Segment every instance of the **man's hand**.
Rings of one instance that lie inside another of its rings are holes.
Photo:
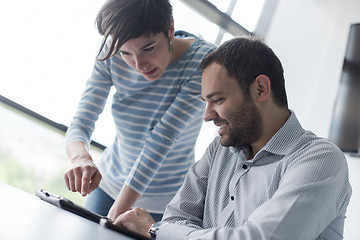
[[[115,219],[114,224],[145,236],[149,238],[151,238],[150,234],[148,232],[151,226],[155,221],[151,216],[145,209],[141,208],[135,208],[133,209],[125,212]]]
[[[90,193],[98,187],[100,183],[102,177],[98,169],[91,159],[87,159],[83,158],[78,160],[74,162],[73,166],[64,174],[64,178],[66,185],[69,190],[75,192],[79,192],[83,197]]]

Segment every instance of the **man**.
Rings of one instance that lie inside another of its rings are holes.
[[[256,37],[243,37],[229,40],[202,60],[201,66],[204,70],[202,78],[202,97],[207,103],[204,120],[213,122],[219,129],[219,136],[212,142],[201,160],[194,164],[187,176],[183,185],[167,207],[162,221],[155,223],[142,208],[129,211],[117,218],[115,223],[145,235],[150,236],[147,232],[150,226],[151,235],[157,239],[304,239],[342,239],[345,214],[351,195],[351,187],[348,180],[348,169],[344,154],[332,143],[302,128],[293,111],[289,110],[285,91],[283,69],[280,61],[269,47]]]

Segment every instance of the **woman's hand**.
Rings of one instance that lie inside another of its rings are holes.
[[[90,193],[98,187],[102,178],[102,177],[97,167],[93,162],[91,155],[89,154],[87,150],[84,142],[80,141],[76,141],[69,144],[66,150],[68,155],[72,162],[72,166],[69,170],[64,173],[64,178],[66,185],[69,190],[75,192],[79,192],[83,197]]]
[[[67,187],[70,191],[79,192],[83,196],[89,194],[99,186],[102,177],[98,169],[92,160],[84,159],[78,159],[73,165],[64,175],[64,179]]]

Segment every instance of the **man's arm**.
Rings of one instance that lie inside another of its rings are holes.
[[[198,208],[187,203],[193,190],[187,181],[176,197],[184,196],[181,199],[174,199],[169,205],[164,215],[164,220],[174,222],[161,228],[158,233],[159,239],[236,239],[240,240],[253,239],[292,239],[297,240],[304,239],[316,239],[326,228],[330,228],[327,233],[331,239],[342,239],[342,222],[351,193],[346,162],[342,152],[329,148],[326,144],[309,149],[308,154],[298,154],[291,164],[287,166],[278,188],[272,197],[257,208],[244,223],[239,223],[234,227],[216,227],[205,229],[201,228],[201,222],[196,222],[197,218],[202,219],[197,214]],[[195,209],[195,214],[191,216],[191,209]],[[189,175],[195,174],[191,171]]]
[[[253,212],[244,223],[238,223],[233,227],[219,227],[215,224],[213,228],[203,229],[205,198],[206,192],[212,181],[221,181],[221,179],[209,179],[209,170],[214,168],[216,161],[212,164],[210,163],[211,155],[211,145],[203,159],[193,165],[187,176],[183,185],[172,201],[168,205],[163,218],[168,224],[160,228],[157,233],[157,239],[236,239],[240,240],[253,239],[292,239],[296,240],[315,239],[327,228],[331,239],[342,239],[342,223],[351,193],[351,189],[348,180],[348,174],[346,160],[341,152],[329,148],[325,145],[321,145],[310,149],[308,154],[298,154],[285,168],[278,186],[273,195]],[[220,211],[214,214],[221,214]]]

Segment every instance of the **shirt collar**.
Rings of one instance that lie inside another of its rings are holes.
[[[285,155],[289,153],[293,147],[293,145],[297,142],[298,142],[299,137],[304,134],[305,130],[302,127],[294,112],[290,109],[290,116],[286,122],[267,143],[259,152],[264,151],[279,155]]]

